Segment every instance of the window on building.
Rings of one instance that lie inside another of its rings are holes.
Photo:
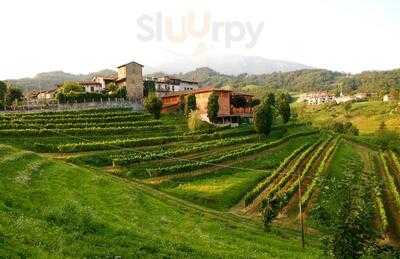
[[[90,92],[94,92],[94,87],[92,85],[90,88]]]

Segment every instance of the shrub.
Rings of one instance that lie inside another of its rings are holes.
[[[291,112],[288,98],[286,94],[282,93],[279,96],[278,100],[276,105],[283,122],[286,123],[288,122],[291,116]]]
[[[162,101],[157,96],[153,95],[149,95],[149,96],[145,98],[144,102],[144,106],[147,111],[153,115],[155,119],[159,119],[162,107]]]
[[[210,121],[215,123],[218,116],[219,110],[219,97],[218,95],[213,93],[213,94],[210,95],[208,99],[207,111],[207,115]]]
[[[340,134],[344,134],[356,136],[359,134],[359,130],[350,122],[344,122],[346,123],[340,122],[334,122],[328,126],[328,129]]]
[[[257,133],[263,134],[266,136],[268,136],[271,130],[273,121],[273,116],[272,109],[270,104],[266,102],[264,102],[258,106],[255,110],[253,118],[254,122],[254,127]]]
[[[199,111],[191,111],[189,114],[187,122],[188,122],[188,126],[189,130],[194,131],[200,130],[201,129],[204,122],[201,120],[201,116]]]
[[[192,95],[187,96],[187,99],[185,103],[185,115],[187,115],[188,116],[190,112],[195,110],[197,109],[196,100],[196,96],[192,94]]]

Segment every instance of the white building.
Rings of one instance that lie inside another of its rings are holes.
[[[102,91],[103,89],[102,84],[97,82],[91,81],[82,81],[78,83],[83,87],[84,87],[85,91],[85,92],[90,93],[98,93]]]
[[[180,79],[169,76],[163,76],[163,77],[152,79],[155,83],[155,88],[156,92],[159,96],[163,96],[165,93],[174,92],[185,91],[189,91],[196,90],[198,87],[198,82],[185,80]]]
[[[327,103],[331,103],[335,102],[335,96],[326,92],[316,92],[314,93],[310,93],[304,94],[300,96],[299,101],[304,102],[310,105],[318,105]]]

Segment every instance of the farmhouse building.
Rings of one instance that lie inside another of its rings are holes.
[[[118,67],[118,76],[116,80],[117,87],[126,87],[128,97],[133,100],[138,102],[142,102],[143,98],[143,74],[142,76],[143,65],[136,62],[132,62],[125,64]]]
[[[105,90],[107,85],[109,85],[111,83],[115,83],[117,78],[118,77],[110,76],[106,77],[100,76],[96,76],[92,78],[92,81],[102,84],[101,85],[102,90]]]
[[[160,97],[164,95],[165,93],[183,91],[190,91],[194,90],[198,88],[198,83],[194,81],[183,80],[181,79],[170,76],[165,76],[154,79],[156,92]]]
[[[244,118],[248,119],[252,118],[252,114],[253,110],[250,105],[253,97],[252,95],[244,93],[240,93],[229,90],[219,89],[212,87],[206,87],[191,91],[184,91],[167,93],[161,98],[163,103],[163,112],[175,110],[181,105],[181,101],[189,95],[193,94],[196,98],[196,105],[197,109],[200,113],[202,120],[210,122],[207,113],[208,100],[211,94],[217,94],[219,98],[218,99],[219,104],[218,121],[222,123],[230,122],[235,123]],[[238,106],[235,102],[235,99],[239,99],[243,100],[242,104]]]
[[[78,82],[81,86],[85,88],[85,92],[90,93],[97,93],[102,91],[103,89],[101,84],[97,82],[93,81],[82,81]]]

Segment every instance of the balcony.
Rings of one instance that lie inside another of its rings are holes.
[[[249,117],[247,116],[252,116],[253,110],[253,108],[249,107],[241,107],[239,108],[231,107],[231,115],[244,116]]]

